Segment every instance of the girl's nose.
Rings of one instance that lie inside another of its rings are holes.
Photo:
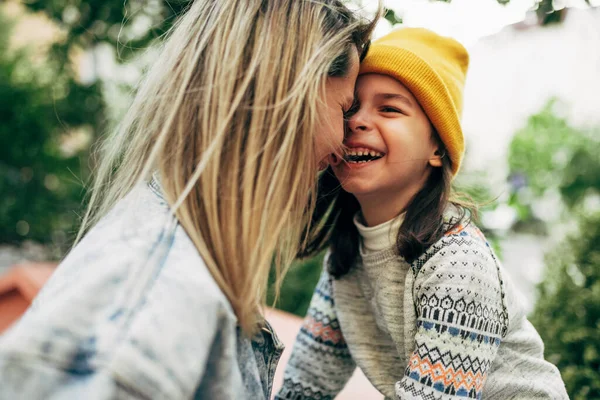
[[[364,111],[360,110],[354,114],[348,121],[347,126],[350,133],[357,133],[360,131],[367,131],[370,127],[370,123],[368,117]]]

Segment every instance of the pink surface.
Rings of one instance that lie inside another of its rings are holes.
[[[13,290],[19,291],[24,298],[29,302],[33,299],[55,269],[56,263],[30,263],[16,264],[5,274],[0,277],[0,293],[4,293]]]
[[[18,264],[14,266],[6,273],[0,277],[0,333],[12,325],[26,310],[35,296],[54,270],[55,263],[41,263],[36,265],[28,264]]]

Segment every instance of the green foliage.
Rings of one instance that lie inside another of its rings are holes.
[[[402,16],[397,13],[394,9],[390,8],[384,8],[383,18],[387,20],[393,26],[402,24],[403,20]],[[511,0],[497,0],[498,4],[504,5],[508,4]],[[452,0],[435,0],[435,1],[447,3],[451,3]],[[588,1],[590,0],[585,0]]]
[[[531,320],[538,330],[545,344],[545,354],[548,360],[557,365],[565,382],[571,399],[575,400],[596,399],[600,398],[600,325],[600,212],[581,220],[579,234],[572,237],[562,246],[549,254],[546,258],[547,268],[545,279],[538,287],[538,299]]]
[[[71,49],[76,46],[86,49],[96,44],[104,42],[117,47],[121,60],[127,60],[139,50],[147,48],[153,40],[163,35],[172,25],[176,19],[190,4],[190,0],[171,0],[167,1],[159,0],[144,1],[88,0],[84,1],[68,0],[31,0],[23,3],[33,12],[44,12],[52,22],[65,30],[67,34],[66,39],[55,45],[53,49],[53,58],[68,66],[68,56]]]
[[[176,18],[189,4],[189,0],[171,1],[154,0],[149,2],[92,0],[88,1],[58,0],[34,0],[23,3],[31,12],[42,12],[65,33],[65,37],[52,45],[43,65],[35,67],[26,51],[9,52],[10,25],[1,17],[0,26],[0,125],[0,238],[0,243],[18,243],[26,239],[54,245],[57,258],[68,247],[78,224],[78,216],[85,193],[84,183],[89,175],[88,143],[79,143],[77,150],[69,149],[65,142],[73,141],[73,137],[84,132],[88,139],[80,137],[79,141],[91,141],[104,130],[105,112],[101,81],[88,86],[77,81],[71,60],[74,51],[80,49],[87,50],[100,43],[109,43],[117,48],[120,62],[127,60],[139,50],[147,47],[170,28]]]
[[[298,261],[293,265],[283,281],[281,289],[281,295],[275,306],[280,309],[302,317],[305,315],[310,303],[313,291],[317,283],[322,270],[324,253],[309,259]],[[267,304],[273,304],[274,298],[274,293],[272,285],[268,295],[268,300]],[[274,276],[271,276],[271,283],[274,283]]]
[[[600,138],[597,130],[576,129],[554,112],[557,103],[551,100],[542,111],[530,117],[526,126],[514,136],[509,152],[510,180],[513,190],[510,203],[517,208],[522,223],[530,226],[533,222],[532,212],[538,199],[558,194],[564,205],[563,219],[579,221],[579,233],[573,235],[564,243],[546,256],[546,267],[545,277],[538,287],[538,298],[531,320],[544,340],[547,359],[557,365],[567,386],[569,394],[573,400],[600,398],[600,306],[600,212],[596,209],[585,207],[586,199],[600,195]]]
[[[393,9],[386,8],[384,11],[384,18],[391,23],[392,26],[399,24],[402,24],[403,21],[401,17],[397,15]]]
[[[570,126],[566,120],[558,116],[554,112],[556,101],[552,99],[540,112],[530,117],[525,128],[517,132],[510,145],[509,152],[510,181],[513,189],[511,204],[518,210],[520,219],[525,220],[531,217],[532,203],[537,199],[550,195],[553,191],[558,192],[567,207],[573,209],[582,204],[586,197],[600,194],[600,138],[597,130],[584,131]]]
[[[87,147],[82,154],[66,150],[61,144],[75,129],[98,124],[98,120],[102,110],[102,103],[97,86],[84,87],[75,83],[71,76],[46,65],[42,68],[36,68],[25,51],[8,51],[10,26],[0,17],[0,121],[0,193],[0,242],[19,242],[27,238],[46,243],[53,242],[60,246],[65,245],[76,221],[74,210],[79,210],[83,192],[80,180],[85,173]]]
[[[523,172],[527,174],[527,183],[536,196],[543,195],[546,190],[557,184],[556,174],[564,169],[572,157],[572,153],[581,139],[581,133],[568,125],[566,120],[555,115],[553,108],[556,101],[550,101],[540,112],[529,117],[526,127],[516,133],[510,145],[509,154],[509,165],[512,173]]]
[[[559,189],[562,197],[569,208],[574,209],[585,200],[587,196],[600,195],[600,131],[597,129],[589,134],[589,139],[583,140],[573,151],[570,161],[563,171],[562,178],[560,182]]]
[[[552,0],[537,0],[537,4],[535,9],[539,23],[539,24],[544,26],[549,25],[560,23],[564,20],[567,12],[567,8],[564,8],[564,2],[560,3],[562,7],[558,8],[556,7],[559,3]],[[589,6],[591,6],[591,0],[585,0],[585,3]]]
[[[554,8],[554,0],[538,0],[537,5],[536,12],[539,22],[543,25],[548,25],[561,22],[564,15],[564,9],[558,10]]]

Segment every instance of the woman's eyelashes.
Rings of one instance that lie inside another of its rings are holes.
[[[344,118],[347,120],[351,118],[359,109],[360,107],[359,103],[355,100],[344,112]]]

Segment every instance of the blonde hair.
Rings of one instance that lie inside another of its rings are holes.
[[[250,335],[261,323],[269,272],[273,261],[279,282],[304,239],[302,229],[314,207],[317,160],[314,151],[314,138],[325,85],[332,62],[350,51],[352,45],[362,45],[356,37],[368,38],[375,21],[367,25],[357,19],[337,0],[279,0],[196,0],[180,19],[165,42],[159,59],[149,72],[121,125],[103,145],[102,156],[78,239],[136,185],[158,172],[165,196],[177,218],[197,248],[211,274],[230,302],[244,331]]]

